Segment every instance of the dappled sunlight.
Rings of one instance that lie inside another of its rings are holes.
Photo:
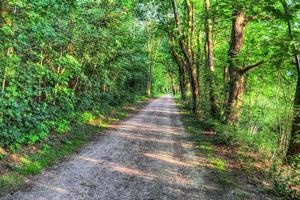
[[[134,140],[144,141],[148,142],[152,142],[166,144],[177,144],[176,142],[169,140],[156,139],[156,138],[143,137],[139,135],[135,134],[131,134],[122,132],[121,132],[117,133],[117,134],[127,139]]]
[[[190,184],[192,184],[192,180],[188,179],[185,177],[175,172],[168,170],[164,170],[165,173],[162,173],[158,171],[152,171],[154,172],[148,171],[144,171],[137,168],[131,168],[114,164],[113,163],[110,167],[111,170],[114,171],[131,176],[134,176],[138,178],[143,178],[147,180],[157,180],[161,182],[165,182],[170,184],[174,184],[175,183],[178,185],[186,186]]]
[[[166,153],[145,153],[144,155],[153,159],[156,159],[166,162],[170,164],[173,164],[178,166],[189,167],[195,167],[195,163],[189,162],[186,161],[186,162],[180,160],[175,157],[170,155]]]
[[[174,109],[175,110],[167,109],[163,109],[159,108],[155,109],[156,108],[152,108],[150,109],[146,109],[142,111],[145,112],[149,112],[154,113],[154,112],[166,114],[177,114],[177,115],[179,114],[178,111]]]
[[[103,160],[99,160],[86,157],[79,156],[81,157],[77,157],[80,159],[91,162],[96,164],[97,163],[101,164],[101,163],[105,162]]]
[[[142,132],[140,131],[145,131],[149,134],[154,135],[160,135],[158,136],[165,135],[178,135],[183,133],[180,133],[184,131],[184,129],[183,128],[179,128],[170,126],[158,126],[143,124],[136,122],[131,122],[129,123],[112,126],[109,127],[120,130],[129,131],[133,131],[132,134]]]
[[[122,137],[123,137],[128,140],[128,139],[131,140],[140,141],[149,142],[165,144],[170,145],[175,145],[180,146],[187,149],[193,148],[192,144],[188,143],[178,142],[171,140],[166,140],[155,137],[146,137],[142,134],[135,134],[123,132],[119,132],[115,134],[117,134]]]
[[[115,165],[111,166],[111,170],[114,171],[115,171],[132,176],[135,176],[144,178],[148,180],[153,180],[158,178],[158,176],[151,174],[147,172],[143,172],[142,170],[129,168],[128,167],[118,166],[113,166]]]
[[[117,163],[112,162],[103,160],[94,159],[86,157],[78,157],[81,159],[90,162],[94,164],[103,164],[99,167],[112,171],[110,172],[118,172],[125,175],[133,176],[137,178],[142,178],[148,180],[158,180],[162,182],[175,183],[179,185],[185,185],[192,184],[192,180],[188,179],[188,178],[181,175],[176,171],[173,171],[169,169],[163,169],[162,172],[158,171],[148,170],[142,170],[137,167],[134,168],[126,166],[121,165]],[[171,164],[180,165],[185,167],[187,166],[177,161],[172,161],[170,162]],[[171,159],[169,158],[166,160],[168,161]],[[168,157],[172,157],[169,154]]]
[[[37,186],[52,190],[53,192],[57,192],[63,194],[65,194],[69,192],[69,191],[64,188],[60,187],[62,186],[58,186],[47,184],[39,183],[35,183],[36,186],[37,184]]]
[[[184,132],[184,128],[180,127],[177,127],[169,125],[170,126],[158,125],[154,123],[156,122],[152,122],[152,124],[150,121],[146,123],[130,122],[129,124],[129,122],[123,125],[118,126],[121,128],[124,127],[132,128],[130,129],[134,129],[136,130],[135,131],[139,130],[137,131],[143,130],[151,132],[151,131],[156,132],[166,132],[166,134],[172,134],[176,135],[179,134],[183,134],[180,132]],[[137,130],[135,129],[137,128],[138,128]]]

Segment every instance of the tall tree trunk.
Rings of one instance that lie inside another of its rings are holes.
[[[151,90],[152,92],[152,68],[151,63],[148,67],[148,71],[147,84],[147,96],[150,97],[151,97],[152,93]]]
[[[173,76],[171,72],[170,71],[170,75],[171,87],[173,96],[177,95],[176,94],[176,89],[175,88]]]
[[[292,156],[300,154],[300,55],[297,54],[297,50],[295,44],[294,44],[292,48],[294,56],[295,62],[295,66],[298,74],[297,81],[296,91],[294,101],[294,116],[291,133],[291,138],[289,143],[287,155]],[[292,29],[292,22],[290,18],[289,19],[290,14],[288,5],[285,0],[282,0],[281,2],[284,9],[285,14],[287,18],[288,32],[290,40],[293,41],[294,37]]]
[[[241,107],[243,102],[244,92],[244,85],[245,81],[244,74],[241,73],[238,67],[241,65],[238,57],[242,47],[245,33],[246,19],[244,12],[241,10],[237,10],[239,11],[234,11],[233,16],[232,28],[231,35],[230,47],[228,52],[229,74],[230,81],[229,82],[229,93],[227,102],[226,115],[227,122],[231,123],[235,123],[239,119],[241,111]]]
[[[148,59],[150,63],[148,65],[147,83],[147,90],[146,92],[148,97],[151,97],[152,95],[152,58],[153,60],[152,56],[152,52],[153,50],[151,42],[152,40],[151,35],[149,29],[148,31],[148,40],[147,45],[148,55]],[[150,27],[147,28],[150,29]]]
[[[202,35],[201,37],[202,32],[200,31],[199,31],[197,39],[197,49],[198,47],[197,58],[198,58],[197,61],[197,82],[199,86],[200,84],[200,71],[202,63],[202,56],[201,45]]]
[[[206,61],[208,69],[208,76],[209,92],[210,99],[211,111],[212,116],[219,118],[219,106],[217,102],[216,91],[215,75],[214,56],[214,51],[213,30],[213,22],[211,18],[210,9],[210,4],[209,0],[205,0],[205,4],[206,18],[205,22],[206,40],[207,47],[206,50],[207,50],[206,55]]]
[[[291,133],[291,138],[289,144],[287,155],[292,156],[299,154],[300,154],[300,73],[298,70],[298,77],[296,91],[294,102],[294,116]],[[299,63],[300,63],[299,57],[298,55],[297,62],[297,67],[300,67]]]
[[[193,47],[194,29],[194,12],[192,2],[191,4],[190,0],[185,0],[186,7],[187,11],[187,34],[186,32],[187,38],[187,42],[186,42],[189,55],[193,62],[194,64],[194,56]]]
[[[174,44],[174,40],[172,36],[170,36],[170,47],[172,55],[178,67],[179,79],[179,83],[181,95],[182,100],[186,100],[186,79],[185,64],[180,57],[176,51]]]
[[[185,43],[181,29],[180,19],[178,11],[177,4],[176,0],[172,0],[173,11],[174,13],[175,25],[177,30],[178,38],[179,36],[178,43],[186,61],[188,74],[189,74],[190,85],[191,89],[193,104],[193,111],[195,114],[198,113],[199,109],[199,87],[197,83],[197,79],[196,70],[194,66],[194,61],[193,57],[191,57],[188,49]]]
[[[243,102],[245,89],[245,79],[244,74],[241,73],[239,69],[230,66],[229,71],[230,77],[229,88],[229,92],[227,104],[226,117],[227,121],[231,124],[235,123],[239,119]]]
[[[242,104],[243,104],[245,88],[245,73],[254,68],[259,66],[265,62],[261,61],[255,64],[249,65],[242,68],[239,58],[239,55],[243,45],[243,41],[245,36],[245,28],[247,23],[247,19],[243,11],[244,10],[238,10],[233,12],[233,16],[231,36],[230,47],[228,52],[229,76],[229,93],[226,108],[227,106],[225,113],[226,119],[228,123],[233,124],[238,121],[240,116]]]

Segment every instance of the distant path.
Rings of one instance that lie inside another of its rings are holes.
[[[26,191],[16,193],[3,199],[53,200],[57,199],[61,200],[90,199],[121,200],[140,200],[179,199],[185,200],[202,199],[217,199],[217,197],[213,198],[208,198],[205,191],[209,188],[204,181],[203,175],[206,170],[197,168],[197,158],[194,153],[191,145],[186,139],[188,135],[185,132],[173,99],[171,96],[164,96],[153,101],[147,106],[142,109],[139,113],[120,123],[111,129],[106,131],[106,134],[98,137],[83,148],[79,154],[75,154],[62,163],[59,164],[44,172],[31,180],[31,188]],[[217,188],[211,188],[217,192]]]

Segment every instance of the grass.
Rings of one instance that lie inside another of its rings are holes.
[[[220,171],[226,171],[226,161],[222,159],[218,158],[214,156],[210,157],[209,156],[208,160],[214,167],[216,169]]]
[[[207,164],[201,164],[209,170],[213,172],[210,176],[214,176],[216,181],[221,185],[228,188],[235,186],[234,181],[230,175],[229,170],[227,166],[228,164],[226,160],[218,155],[214,144],[215,140],[213,136],[214,134],[213,130],[210,129],[210,125],[201,120],[193,115],[190,111],[189,106],[180,100],[178,99],[176,100],[177,106],[181,112],[181,118],[186,129],[191,135],[191,139],[195,145],[200,155],[205,158]]]
[[[134,112],[137,110],[147,102],[144,98],[140,98],[136,103],[130,104],[117,108],[107,116],[100,115],[97,117],[93,116],[85,112],[81,118],[81,123],[77,123],[72,129],[71,131],[66,134],[61,135],[61,134],[52,133],[46,141],[29,147],[25,147],[14,157],[17,157],[17,162],[5,162],[5,171],[0,174],[0,197],[8,193],[11,193],[26,187],[26,178],[31,175],[36,175],[40,173],[42,169],[46,168],[60,161],[66,157],[77,151],[94,136],[101,133],[109,124],[117,122],[129,116],[129,114]],[[7,155],[0,158],[3,161]],[[30,150],[35,149],[33,153]]]
[[[0,176],[0,194],[2,194],[18,190],[24,187],[25,185],[25,180],[23,176],[17,173],[13,172],[10,172]]]

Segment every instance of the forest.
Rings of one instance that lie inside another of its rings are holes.
[[[170,0],[162,1],[150,0],[0,0],[0,7],[0,148],[0,178],[16,168],[8,164],[9,155],[18,154],[31,146],[45,147],[54,135],[64,135],[72,132],[73,126],[79,126],[98,116],[107,115],[117,108],[126,104],[132,104],[145,98],[156,97],[170,92],[200,123],[205,122],[216,134],[216,139],[220,145],[241,145],[265,162],[272,180],[275,193],[289,199],[300,199],[300,2],[295,0]]]

